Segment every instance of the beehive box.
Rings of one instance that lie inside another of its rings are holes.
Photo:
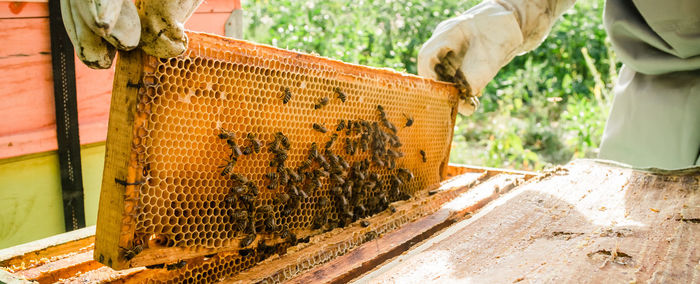
[[[95,259],[115,269],[177,262],[184,259],[227,251],[250,253],[250,249],[262,246],[283,250],[298,241],[389,208],[387,203],[406,198],[439,182],[445,173],[456,113],[457,91],[452,85],[392,71],[348,64],[333,60],[211,35],[189,32],[189,50],[177,58],[157,59],[138,51],[120,54],[114,82],[104,172],[95,243]],[[311,161],[306,179],[291,190],[292,183],[267,187],[271,182],[266,176],[300,169],[307,160]],[[283,133],[290,143],[282,167],[271,167],[270,162],[279,158],[277,132]],[[234,155],[233,144],[244,152],[254,143],[246,137],[250,133],[263,144],[259,152]],[[356,181],[355,188],[351,185],[345,205],[333,187],[345,187],[350,179]],[[237,161],[231,172],[248,180],[245,184],[221,170],[232,158]],[[340,120],[356,122],[357,131],[335,130]],[[339,166],[320,157],[341,156],[350,167]],[[364,130],[373,138],[368,150],[361,148]],[[242,229],[238,220],[242,211],[248,212],[250,222]],[[399,167],[413,172],[413,179],[399,173]],[[220,139],[222,131],[236,135],[234,139]],[[325,152],[325,144],[336,134],[336,142]],[[312,128],[313,123],[325,126],[326,134]],[[321,154],[309,155],[314,142]],[[396,126],[396,136],[391,131],[384,119]],[[327,218],[320,228],[314,225],[320,217]],[[402,183],[395,191],[393,181],[398,178]],[[377,151],[382,152],[377,161],[370,157]],[[318,106],[323,97],[328,99],[326,106]],[[361,183],[357,171],[368,177]],[[317,180],[320,187],[305,187]],[[392,149],[394,158],[390,158],[386,149]],[[383,141],[394,146],[374,145]],[[379,104],[386,115],[382,119]],[[369,161],[357,170],[362,161]]]

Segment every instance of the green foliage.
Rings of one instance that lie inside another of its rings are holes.
[[[480,108],[473,116],[457,118],[451,162],[522,169],[538,169],[549,164],[562,164],[575,157],[595,157],[608,111],[608,94],[618,66],[611,51],[602,26],[602,0],[582,0],[561,18],[541,46],[525,55],[517,57],[500,71],[496,78],[485,88]],[[348,62],[380,67],[387,67],[416,74],[416,57],[421,46],[440,22],[463,12],[480,1],[435,1],[401,0],[395,1],[353,0],[325,1],[318,0],[302,1],[243,1],[247,27],[244,33],[246,39],[285,48],[314,53]]]

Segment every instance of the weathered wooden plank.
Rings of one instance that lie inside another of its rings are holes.
[[[90,227],[85,229],[63,234],[0,251],[0,267],[15,272],[13,279],[20,275],[30,276],[29,279],[46,281],[63,278],[66,283],[114,282],[119,283],[139,283],[151,279],[167,280],[172,279],[180,279],[186,271],[194,270],[190,266],[198,267],[203,265],[209,267],[218,265],[224,259],[239,258],[235,253],[225,253],[213,258],[188,259],[188,269],[181,269],[177,270],[136,268],[118,271],[100,265],[96,266],[96,262],[83,256],[92,254],[95,227]],[[458,187],[474,183],[481,179],[487,173],[473,173],[458,179],[453,179],[442,184],[442,189],[453,188],[452,192],[444,191],[429,197],[433,201],[429,202],[418,200],[404,207],[411,211],[419,212],[426,208],[438,208],[436,206],[456,197],[460,191]],[[330,237],[343,234],[343,230],[338,230],[329,233]],[[400,207],[397,214],[402,214],[405,210]],[[391,215],[397,217],[400,215]]]
[[[75,252],[82,251],[91,250],[94,242],[95,225],[85,228],[57,235],[47,238],[0,250],[0,266],[10,270],[28,269],[42,264],[51,259],[62,258]]]
[[[98,214],[98,222],[96,230],[95,259],[114,268],[127,268],[116,265],[124,262],[119,260],[120,254],[119,248],[133,248],[132,236],[127,233],[120,236],[114,232],[133,232],[133,228],[121,228],[125,222],[121,218],[130,218],[134,216],[123,216],[125,211],[125,203],[129,204],[132,211],[136,211],[136,185],[119,185],[116,180],[133,183],[137,175],[129,165],[135,164],[136,156],[132,151],[132,139],[136,131],[133,126],[137,118],[133,115],[136,111],[138,89],[127,84],[138,84],[141,80],[143,70],[141,67],[142,54],[139,50],[120,54],[118,65],[119,70],[114,81],[111,105],[124,106],[111,108],[110,114],[105,161]],[[132,225],[135,220],[131,220]]]
[[[456,224],[423,244],[357,280],[358,283],[403,283],[444,282],[505,283],[525,281],[533,283],[554,282],[598,283],[608,282],[699,283],[697,270],[700,259],[700,224],[683,220],[679,214],[683,208],[699,206],[700,184],[700,168],[691,171],[660,174],[617,168],[588,161],[577,161],[514,190],[488,205],[470,219]]]
[[[290,281],[290,283],[345,283],[359,276],[385,261],[402,253],[415,244],[427,239],[435,233],[458,221],[466,215],[477,210],[515,186],[523,179],[523,175],[499,175],[471,188],[466,186],[457,189],[453,192],[459,194],[456,198],[444,204],[438,211],[409,224],[396,231],[364,244],[351,252],[335,259],[324,265],[317,267]],[[457,184],[470,184],[480,178],[477,173],[467,173],[450,182]]]
[[[19,18],[29,18],[44,17],[48,17],[48,5],[45,3],[41,3],[25,1],[0,1],[0,19]]]
[[[0,159],[56,149],[55,124],[51,67],[50,44],[46,3],[28,3],[0,2],[0,40],[3,44],[0,54],[0,83],[3,87],[0,91],[0,122]],[[78,101],[78,116],[80,127],[81,145],[105,141],[114,68],[106,70],[93,70],[76,60],[76,82]],[[187,28],[208,33],[223,34],[225,22],[234,5],[232,1],[215,0],[204,3],[186,24]],[[22,8],[15,14],[9,9],[19,4]]]
[[[275,283],[288,281],[294,277],[302,275],[300,280],[294,280],[300,283],[319,283],[351,277],[363,270],[362,265],[375,259],[380,260],[406,247],[410,240],[424,238],[441,227],[440,224],[446,222],[443,226],[449,225],[448,216],[456,216],[459,210],[444,209],[444,205],[470,189],[475,184],[479,182],[486,172],[479,174],[470,174],[452,179],[441,184],[439,192],[431,196],[423,197],[407,202],[401,202],[396,205],[396,213],[384,212],[367,219],[370,224],[366,229],[357,225],[330,233],[311,240],[308,246],[301,248],[297,251],[272,259],[224,281],[241,283],[250,282],[258,282]],[[385,232],[378,229],[387,225],[401,220],[399,231],[390,230]],[[331,271],[310,270],[321,265],[325,267],[331,266]],[[380,238],[380,243],[374,243],[375,238]],[[355,252],[358,247],[363,249]]]

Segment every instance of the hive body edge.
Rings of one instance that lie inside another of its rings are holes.
[[[104,170],[99,202],[94,255],[95,260],[115,269],[126,268],[125,262],[119,260],[120,254],[120,246],[125,247],[130,240],[129,235],[123,232],[119,237],[115,237],[115,232],[120,232],[125,224],[123,218],[127,193],[131,194],[132,199],[136,197],[134,186],[118,184],[115,180],[120,180],[126,183],[136,183],[136,175],[133,170],[132,143],[136,109],[138,88],[134,87],[140,83],[143,71],[142,64],[143,55],[140,50],[128,52],[120,52],[117,60],[115,76],[113,85],[106,146]],[[133,234],[133,223],[130,230]]]

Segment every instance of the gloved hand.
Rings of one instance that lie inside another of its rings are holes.
[[[476,109],[481,91],[503,66],[510,62],[517,55],[532,50],[540,44],[549,32],[555,20],[566,10],[572,6],[575,0],[487,0],[473,7],[460,16],[445,21],[439,24],[431,37],[422,47],[418,56],[418,75],[438,79],[447,80],[461,77],[460,70],[466,80],[467,97],[460,101],[459,112],[468,115]],[[436,65],[440,74],[436,73]]]
[[[187,38],[184,32],[184,24],[203,0],[139,0],[137,9],[132,0],[61,0],[61,8],[64,25],[80,60],[90,67],[96,69],[105,69],[110,67],[117,49],[128,51],[139,46],[146,52],[151,55],[162,58],[174,57],[185,51],[187,47]]]

